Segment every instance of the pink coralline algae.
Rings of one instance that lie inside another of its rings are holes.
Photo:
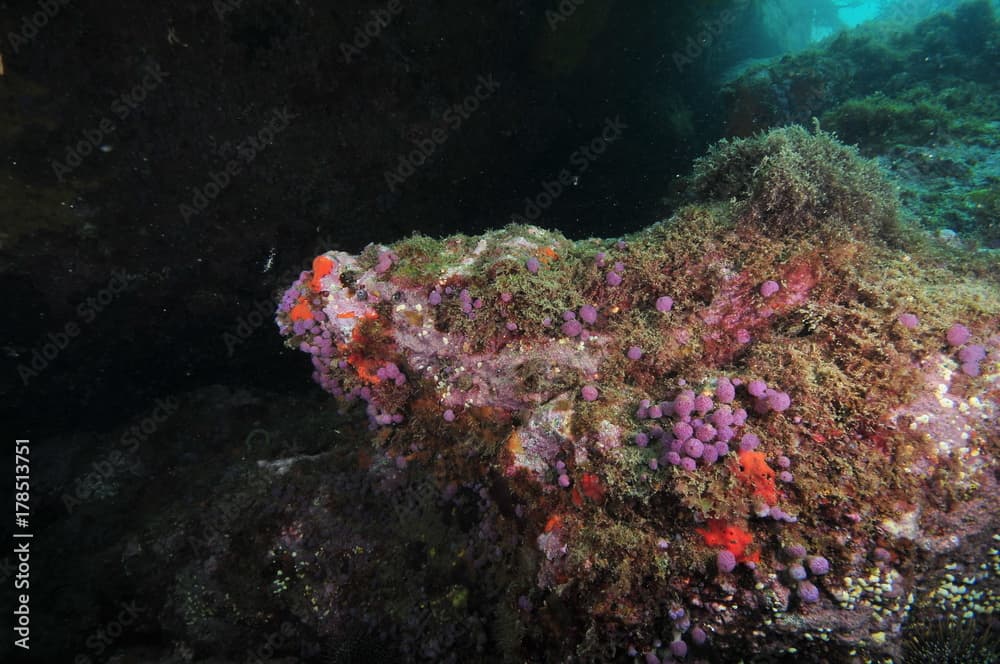
[[[1000,294],[985,269],[917,270],[921,248],[900,249],[895,195],[874,166],[826,134],[791,128],[718,145],[696,166],[690,190],[705,199],[624,240],[580,240],[529,226],[513,226],[477,237],[413,238],[359,252],[327,251],[288,288],[275,317],[287,345],[308,355],[316,382],[370,429],[339,445],[366,480],[404,501],[408,486],[427,486],[434,497],[399,505],[398,514],[421,519],[419,535],[378,552],[399,558],[397,568],[438,567],[448,582],[420,588],[419,605],[448,624],[501,625],[505,660],[598,661],[609,651],[706,662],[780,658],[808,643],[811,656],[828,661],[898,661],[906,622],[942,611],[936,591],[950,568],[996,594],[998,581],[981,568],[1000,522],[995,503],[1000,434]],[[363,608],[363,578],[338,601]]]

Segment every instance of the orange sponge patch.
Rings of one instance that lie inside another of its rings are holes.
[[[308,320],[313,319],[313,315],[312,310],[306,297],[302,295],[290,312],[290,317],[292,321]]]
[[[751,451],[739,451],[738,456],[738,466],[735,471],[740,480],[752,488],[754,495],[762,498],[769,505],[777,504],[778,496],[775,481],[775,471],[766,464],[765,456],[761,452]]]
[[[752,534],[737,526],[731,525],[723,519],[709,519],[706,528],[695,529],[701,535],[708,546],[727,549],[735,556],[738,562],[759,561],[759,553],[747,554],[746,550],[753,540]]]
[[[317,292],[321,290],[321,286],[320,279],[325,276],[331,273],[336,264],[333,260],[325,256],[321,255],[316,257],[313,262],[313,276],[310,285],[312,291]]]

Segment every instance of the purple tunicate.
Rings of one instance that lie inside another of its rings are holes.
[[[670,643],[670,648],[671,654],[675,657],[682,658],[686,656],[688,648],[686,643],[683,641],[678,639]]]
[[[822,556],[810,556],[807,561],[807,564],[811,573],[818,576],[827,574],[830,570],[830,565],[828,560]]]
[[[649,440],[649,436],[645,433],[637,433],[634,440],[636,445],[643,448],[648,446]]]
[[[961,370],[966,376],[973,377],[978,377],[980,374],[980,366],[978,362],[966,362],[961,364]]]
[[[716,439],[724,444],[729,442],[735,437],[736,433],[734,429],[728,426],[717,426]]]
[[[717,553],[716,560],[718,571],[722,573],[730,573],[735,569],[737,561],[734,554],[725,548]]]
[[[725,405],[720,407],[708,418],[711,423],[717,427],[725,427],[730,426],[733,422],[733,415],[731,407]]]
[[[696,438],[691,438],[684,442],[683,450],[687,456],[693,459],[701,458],[704,450],[704,444]]]
[[[690,634],[692,642],[696,645],[703,645],[707,640],[707,634],[700,626],[696,626],[691,629]]]
[[[586,401],[590,402],[594,401],[598,398],[599,394],[597,387],[590,385],[585,385],[581,390],[582,398]]]
[[[946,336],[948,343],[953,346],[959,346],[965,344],[971,337],[971,333],[967,327],[958,323],[956,323],[948,329]]]
[[[718,441],[713,445],[716,451],[717,457],[725,456],[729,452],[729,448],[727,443],[722,441]]]
[[[583,305],[579,311],[579,318],[584,322],[588,324],[592,324],[596,322],[598,315],[596,308],[590,305]]]
[[[750,395],[754,397],[763,397],[767,392],[767,387],[765,381],[758,379],[750,381],[747,385],[747,390]]]
[[[680,462],[680,466],[685,470],[689,472],[696,470],[696,461],[689,457],[683,457]]]
[[[911,313],[904,313],[899,315],[898,322],[904,327],[908,329],[916,329],[919,324],[919,320],[917,316]]]
[[[961,362],[978,362],[986,358],[986,351],[985,347],[979,344],[975,344],[966,346],[960,349],[958,355]]]
[[[575,337],[581,334],[582,328],[580,322],[574,319],[565,321],[561,327],[561,330],[563,334],[569,337]]]
[[[785,547],[784,551],[787,556],[794,559],[802,558],[806,556],[806,551],[805,547],[801,544],[792,544]]]
[[[740,444],[740,451],[749,451],[754,449],[759,446],[760,442],[759,437],[752,433],[746,433],[741,437]]]
[[[540,263],[538,259],[534,257],[530,257],[525,262],[525,268],[532,274],[537,274],[540,268]]]
[[[673,403],[674,412],[678,417],[685,418],[689,416],[694,409],[694,396],[692,391],[685,391],[676,397]]]
[[[648,408],[647,413],[647,417],[653,419],[657,419],[661,418],[663,414],[660,405],[653,405]]]
[[[672,465],[677,465],[681,463],[681,458],[678,452],[674,451],[670,451],[665,455],[665,459]]]
[[[673,301],[671,297],[667,296],[662,296],[656,299],[655,306],[656,310],[660,312],[665,313],[671,311],[673,305]]]
[[[561,474],[558,478],[558,483],[560,487],[565,488],[570,487],[570,478],[565,474]]]
[[[815,585],[808,581],[802,581],[798,584],[797,593],[802,602],[807,603],[815,603],[819,601],[819,590]]]
[[[714,445],[706,445],[702,452],[702,460],[704,464],[709,465],[714,464],[718,458],[718,451]]]
[[[716,433],[715,428],[709,424],[702,424],[695,429],[694,436],[703,443],[707,443],[715,439]]]
[[[610,286],[617,286],[621,284],[622,279],[621,275],[616,272],[612,271],[607,273],[605,279],[606,284]]]
[[[716,399],[722,403],[731,403],[735,397],[735,388],[731,382],[727,379],[724,378],[719,380],[715,392]]]
[[[697,395],[694,400],[694,408],[699,414],[703,415],[712,410],[714,404],[710,396],[704,395]]]
[[[637,346],[632,346],[628,348],[626,355],[629,359],[634,361],[642,358],[643,352],[641,348]]]
[[[451,409],[446,409],[443,414],[443,419],[448,422],[453,422],[455,419],[455,412]]]
[[[772,391],[767,394],[767,405],[773,410],[777,412],[782,412],[790,406],[791,400],[788,394],[784,392]]]
[[[685,441],[693,435],[694,431],[690,424],[686,422],[681,421],[679,422],[675,422],[672,427],[672,432],[677,439],[681,441]]]
[[[780,285],[776,282],[772,280],[767,280],[761,284],[759,291],[761,296],[765,298],[769,298],[779,291]]]
[[[786,455],[781,455],[776,459],[776,463],[781,469],[786,469],[790,467],[791,463],[790,459]]]

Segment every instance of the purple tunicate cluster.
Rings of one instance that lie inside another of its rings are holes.
[[[643,398],[635,412],[636,419],[654,421],[648,429],[637,433],[634,440],[639,447],[659,446],[658,466],[668,464],[693,472],[699,465],[710,466],[732,451],[731,444],[744,451],[752,450],[761,443],[756,434],[741,431],[747,420],[747,411],[733,403],[737,387],[741,382],[736,379],[722,378],[717,382],[713,397],[708,393],[696,393],[689,389],[682,389],[673,400],[656,403]],[[671,418],[669,425],[657,423],[664,418]],[[761,394],[768,395],[766,388],[761,381]]]
[[[381,380],[386,380],[393,381],[397,386],[401,386],[406,383],[406,377],[395,363],[390,362],[378,369],[376,373],[377,377]]]
[[[668,296],[662,296],[656,299],[655,306],[656,310],[662,313],[666,313],[672,310],[673,304],[673,299]]]
[[[561,459],[555,462],[555,469],[557,473],[557,483],[560,488],[569,488],[571,484],[571,481],[568,475],[566,465]]]
[[[475,310],[483,307],[483,300],[480,298],[474,298],[468,289],[463,288],[458,294],[461,309],[470,319],[475,318],[476,313]]]
[[[790,585],[794,585],[800,601],[804,603],[815,603],[819,601],[820,594],[817,586],[811,581],[809,577],[820,577],[830,572],[830,563],[825,557],[818,555],[808,555],[804,546],[800,544],[786,546],[784,550],[786,556],[791,559],[791,563],[786,567],[786,572]]]
[[[534,257],[530,257],[525,262],[525,267],[529,273],[533,274],[537,274],[539,270],[541,265],[539,260]]]
[[[909,313],[904,313],[899,315],[898,322],[904,327],[911,330],[916,329],[919,325],[919,319],[915,314]]]
[[[584,324],[590,326],[595,324],[598,319],[598,312],[596,308],[588,303],[579,308],[579,315],[570,309],[563,312],[562,317],[564,321],[560,329],[565,336],[572,337],[579,337],[584,340],[588,339],[589,333]]]
[[[647,428],[636,433],[633,440],[638,448],[653,448],[658,454],[649,461],[649,469],[654,470],[666,465],[674,466],[686,472],[694,472],[701,466],[713,465],[734,450],[746,452],[756,449],[762,443],[756,434],[743,430],[748,418],[747,411],[735,402],[737,388],[744,386],[749,396],[757,402],[771,398],[776,399],[777,411],[784,410],[790,401],[785,394],[770,390],[762,380],[751,381],[745,385],[740,379],[722,377],[716,383],[713,398],[709,392],[698,393],[690,389],[683,389],[686,381],[678,380],[682,388],[672,401],[655,402],[642,398],[635,412],[636,419],[650,421]],[[797,517],[787,513],[776,506],[761,503],[755,507],[757,516],[787,523],[797,523]],[[778,479],[786,483],[793,482],[789,458],[782,456],[775,460],[780,469]],[[757,412],[767,412],[767,409],[756,408]]]
[[[970,377],[978,377],[981,372],[980,364],[987,356],[986,347],[980,344],[968,344],[972,337],[971,331],[964,325],[955,322],[947,331],[946,336],[948,344],[954,347],[960,347],[958,351],[958,359],[961,364],[961,372]]]
[[[637,346],[632,346],[627,349],[626,356],[631,360],[636,361],[642,358],[643,352],[641,348]]]
[[[971,377],[976,377],[980,375],[980,362],[986,358],[986,350],[984,346],[977,344],[965,346],[960,349],[958,355],[961,362],[962,372]]]
[[[791,404],[791,398],[787,393],[770,388],[767,385],[763,380],[757,379],[750,381],[747,385],[747,391],[750,396],[754,397],[754,411],[760,414],[765,414],[772,411],[777,412],[782,412],[788,409]]]
[[[610,286],[617,286],[621,284],[624,270],[624,264],[620,261],[616,261],[613,266],[611,271],[607,272],[605,276],[605,283]],[[602,252],[597,255],[599,260],[597,261],[598,267],[603,267],[605,264],[605,257]]]

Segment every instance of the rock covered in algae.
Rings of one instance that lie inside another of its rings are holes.
[[[996,462],[1000,439],[1000,292],[997,285],[925,251],[899,217],[894,191],[875,167],[827,134],[792,127],[718,146],[697,163],[688,188],[694,198],[671,218],[628,237],[578,241],[532,226],[512,226],[477,237],[410,238],[388,246],[371,245],[358,256],[332,250],[318,257],[283,296],[276,321],[289,346],[310,354],[316,382],[340,401],[364,408],[372,434],[357,446],[370,475],[406,473],[441,492],[444,514],[458,489],[475,489],[485,505],[472,520],[495,553],[476,563],[493,568],[502,600],[481,619],[495,622],[490,657],[544,661],[569,657],[611,662],[639,655],[664,661],[810,653],[820,661],[880,661],[899,656],[910,625],[938,620],[983,624],[1000,608]],[[948,342],[956,323],[970,333],[959,345]]]

